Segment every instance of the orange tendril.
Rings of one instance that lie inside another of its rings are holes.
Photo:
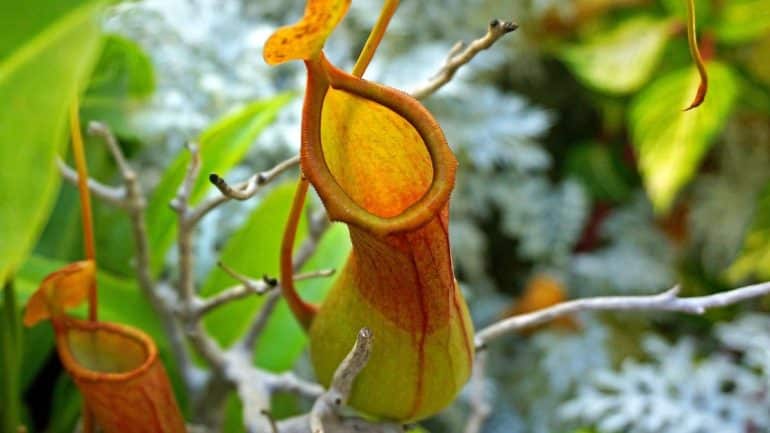
[[[356,62],[352,71],[352,75],[358,77],[362,77],[373,57],[375,52],[378,47],[393,16],[399,4],[399,0],[385,0],[384,4],[379,17],[368,38]]]
[[[301,178],[298,182],[282,241],[280,263],[280,274],[282,293],[292,311],[306,330],[310,325],[317,311],[317,306],[308,303],[302,300],[299,295],[294,284],[293,250],[296,234],[308,189],[309,184],[306,179]]]
[[[87,166],[82,135],[80,130],[79,105],[76,98],[70,109],[70,129],[72,141],[72,147],[78,175],[78,188],[81,206],[82,228],[83,232],[85,253],[87,260],[91,260],[95,263],[96,258],[92,215],[90,197],[88,186],[88,177]],[[97,289],[94,283],[89,288],[89,294],[88,298],[89,306],[89,311],[88,316],[90,321],[96,321],[98,316],[97,309]]]
[[[687,28],[688,42],[691,55],[696,66],[700,77],[700,82],[695,96],[691,104],[683,111],[688,111],[701,105],[705,99],[708,87],[708,78],[705,64],[700,52],[697,39],[696,28],[695,0],[687,0],[688,15],[687,24]]]

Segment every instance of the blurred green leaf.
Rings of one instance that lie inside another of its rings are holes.
[[[744,244],[741,252],[732,266],[728,269],[727,274],[728,279],[736,283],[753,275],[762,280],[770,279],[770,184],[768,184],[760,195],[751,225],[744,240]]]
[[[29,387],[54,350],[54,337],[52,327],[48,326],[38,326],[30,328],[23,328],[22,335],[24,367],[20,372],[20,377],[21,389],[24,390]],[[20,309],[21,305],[16,308]]]
[[[750,55],[746,56],[745,63],[748,70],[752,75],[756,79],[766,86],[770,87],[770,63],[766,60],[770,58],[770,31],[765,36],[754,43],[751,48]]]
[[[155,78],[151,60],[141,47],[134,42],[121,36],[112,34],[105,36],[102,52],[92,75],[85,94],[81,101],[81,117],[85,125],[92,119],[108,124],[114,133],[121,137],[133,137],[132,127],[128,122],[128,116],[133,107],[152,94],[155,88]]]
[[[770,0],[731,0],[720,3],[721,7],[718,14],[716,30],[716,37],[721,41],[727,43],[745,43],[762,36],[770,32]]]
[[[20,323],[16,299],[16,294],[12,282],[8,281],[3,286],[3,295],[0,313],[0,373],[0,399],[3,403],[0,407],[0,428],[4,431],[13,432],[19,427],[21,418],[20,403],[21,389],[20,385],[21,353],[21,340]]]
[[[604,92],[623,94],[635,91],[648,81],[660,59],[666,44],[671,34],[671,20],[660,19],[639,15],[620,24],[610,31],[600,33],[581,44],[567,45],[561,50],[560,55],[572,71],[587,85]]]
[[[621,164],[612,153],[612,149],[608,146],[593,142],[579,144],[571,148],[567,157],[566,169],[567,173],[581,180],[591,194],[592,198],[602,201],[619,202],[629,197],[631,191],[631,187],[625,178]]]
[[[208,175],[213,172],[223,176],[239,162],[262,130],[272,122],[279,111],[294,95],[290,93],[284,93],[270,99],[254,102],[219,120],[201,135],[199,139],[201,162],[201,174],[192,191],[190,199],[193,204],[201,200],[210,186]],[[153,193],[147,209],[147,220],[152,251],[152,269],[156,273],[162,269],[166,252],[173,242],[177,229],[177,215],[169,208],[169,204],[175,196],[184,176],[191,156],[185,150],[169,166]]]
[[[47,429],[49,433],[68,433],[72,432],[81,414],[82,397],[76,386],[68,374],[62,372],[57,379],[53,389],[52,397],[51,416]]]
[[[56,156],[66,142],[66,122],[68,109],[79,88],[91,69],[99,45],[98,2],[61,1],[55,5],[42,1],[6,2],[0,8],[0,27],[4,33],[0,43],[0,98],[3,102],[0,111],[0,205],[0,282],[22,262],[34,244],[46,219],[60,180],[55,165]]]
[[[276,277],[279,267],[279,254],[284,225],[290,209],[295,187],[294,181],[276,187],[253,212],[242,228],[231,236],[221,252],[220,258],[222,262],[240,272],[258,278],[264,274]],[[259,366],[276,370],[289,369],[305,345],[304,333],[282,301],[270,319],[257,345],[256,356]],[[210,333],[224,345],[232,344],[248,327],[264,302],[264,297],[253,296],[221,307],[206,316],[205,323]],[[333,268],[341,266],[350,249],[345,226],[335,225],[324,234],[313,257],[303,269],[310,270]],[[210,273],[202,288],[202,295],[209,296],[239,283],[217,268]],[[310,301],[320,301],[332,279],[316,279],[297,283],[304,298]],[[300,244],[307,232],[307,224],[303,216],[299,226],[296,245]]]
[[[698,29],[707,27],[713,18],[713,7],[711,2],[696,1],[696,9],[695,7],[697,25]],[[661,0],[664,7],[670,14],[675,16],[680,19],[683,24],[688,20],[687,2],[683,0]]]
[[[710,147],[715,137],[723,128],[733,107],[738,90],[737,82],[731,69],[725,64],[715,62],[708,65],[710,86],[705,102],[698,108],[688,111],[683,111],[689,104],[700,82],[695,68],[688,68],[670,73],[656,80],[633,100],[629,117],[632,138],[638,154],[640,170],[648,193],[657,212],[665,212],[671,205],[679,189],[689,181],[694,174],[702,158]]]

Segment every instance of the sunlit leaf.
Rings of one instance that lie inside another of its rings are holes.
[[[601,91],[612,93],[627,93],[636,90],[648,81],[662,55],[666,44],[672,32],[671,21],[642,16],[627,20],[609,32],[603,32],[582,43],[564,47],[560,53],[562,58],[570,68],[584,83]]]
[[[91,69],[99,45],[99,27],[96,17],[100,4],[96,2],[58,2],[54,5],[40,1],[11,2],[0,7],[0,27],[3,33],[0,43],[0,98],[3,102],[0,111],[0,205],[0,282],[21,263],[33,245],[45,222],[57,190],[59,178],[55,165],[56,156],[66,142],[66,113],[81,84]]]
[[[192,203],[197,203],[211,186],[207,178],[209,173],[225,174],[238,163],[263,129],[273,121],[278,112],[294,95],[285,93],[270,99],[252,103],[218,121],[200,135],[199,141],[201,161],[201,175],[194,187],[190,199]],[[169,203],[174,198],[185,174],[191,156],[184,150],[169,166],[153,193],[147,209],[147,219],[152,250],[152,269],[157,273],[162,267],[166,252],[173,242],[177,229],[177,215],[170,209]]]
[[[726,43],[744,43],[766,34],[770,31],[770,0],[730,0],[720,4],[721,8],[718,14],[716,30],[716,35],[719,40]]]
[[[657,211],[664,212],[670,207],[679,189],[688,182],[695,172],[702,158],[710,147],[715,137],[721,130],[728,118],[737,94],[738,84],[731,69],[726,65],[714,62],[707,66],[714,91],[709,94],[702,106],[695,110],[681,111],[689,103],[699,84],[700,80],[696,70],[692,68],[676,71],[659,78],[635,98],[632,104],[629,118],[633,142],[637,150],[640,168],[647,191]]]
[[[753,220],[745,238],[742,250],[734,264],[728,270],[727,275],[730,280],[737,282],[753,275],[762,280],[770,279],[770,185],[769,183],[760,196],[754,215]]]

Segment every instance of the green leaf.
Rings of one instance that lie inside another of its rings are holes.
[[[128,120],[128,115],[140,102],[152,94],[155,88],[155,78],[151,61],[149,57],[137,43],[115,34],[105,36],[102,51],[80,106],[84,125],[91,120],[97,120],[108,124],[114,133],[122,137],[133,137],[132,128]]]
[[[0,228],[0,282],[16,269],[31,249],[45,222],[59,184],[55,161],[56,156],[65,143],[67,111],[83,81],[87,77],[98,49],[100,31],[97,16],[100,3],[67,1],[57,2],[25,1],[21,2],[5,2],[0,11],[0,27],[3,33],[0,44],[0,117]]]
[[[222,262],[242,273],[258,277],[264,274],[274,276],[278,274],[280,248],[284,225],[290,209],[295,187],[294,181],[276,187],[253,212],[242,228],[230,237],[220,256]],[[280,301],[257,345],[256,356],[259,366],[276,370],[289,369],[305,345],[304,333],[284,303]],[[223,345],[228,346],[244,333],[264,302],[264,297],[253,296],[223,306],[207,315],[205,324],[210,333]],[[319,243],[316,253],[304,268],[308,270],[340,268],[350,249],[345,225],[334,225],[325,234]],[[207,297],[239,283],[217,268],[209,274],[202,289],[202,294]],[[299,290],[307,301],[320,301],[332,279],[316,279],[298,283]],[[299,226],[296,245],[300,244],[307,231],[307,224],[303,217]]]
[[[252,103],[218,121],[202,134],[199,139],[201,162],[201,175],[195,184],[190,197],[191,203],[198,203],[210,187],[208,176],[211,172],[223,175],[239,162],[264,128],[272,123],[280,109],[294,97],[292,93],[284,93],[270,99]],[[169,166],[153,193],[147,209],[147,218],[150,241],[152,245],[152,269],[156,273],[162,269],[165,256],[175,237],[177,229],[177,215],[169,208],[169,204],[175,196],[184,177],[190,158],[189,153],[185,151]]]
[[[635,91],[648,81],[663,53],[666,43],[671,35],[671,20],[665,20],[644,16],[639,16],[625,21],[607,33],[601,33],[582,43],[564,46],[559,55],[576,76],[587,85],[604,92],[622,94]]]
[[[716,35],[719,40],[726,43],[744,43],[760,37],[770,32],[770,0],[729,0],[721,3],[721,9],[718,14],[716,30]]]
[[[770,182],[760,195],[751,225],[744,240],[742,250],[734,263],[727,271],[727,278],[732,282],[736,283],[753,275],[762,280],[770,279]]]
[[[58,376],[53,389],[51,407],[51,416],[47,430],[52,433],[67,433],[72,432],[81,414],[82,399],[81,395],[76,386],[68,374],[63,373]]]
[[[737,80],[729,66],[715,62],[708,65],[710,86],[705,102],[695,110],[683,111],[689,104],[699,84],[699,77],[694,67],[676,71],[658,79],[636,97],[632,103],[629,118],[632,138],[638,154],[640,170],[648,193],[657,212],[664,212],[670,207],[679,189],[688,182],[695,173],[699,163],[710,147],[715,137],[723,128],[733,107],[738,90]]]
[[[620,202],[626,199],[631,194],[631,187],[626,179],[623,167],[617,157],[613,155],[612,150],[609,146],[594,142],[580,144],[571,148],[567,156],[566,169],[567,173],[580,179],[587,188],[594,199],[602,201]]]
[[[255,362],[261,367],[275,371],[287,370],[293,367],[297,359],[305,348],[307,340],[305,333],[292,314],[286,303],[282,299],[277,306],[258,342],[255,353]],[[350,252],[350,242],[347,227],[342,224],[333,224],[322,237],[315,253],[302,269],[306,272],[315,271],[323,269],[330,269],[341,270]],[[322,302],[335,277],[308,280],[297,283],[298,290],[302,293],[303,299],[313,302]]]
[[[713,7],[711,2],[701,1],[696,1],[695,11],[697,27],[700,28],[704,28],[709,25],[710,22],[713,17]],[[684,25],[688,18],[688,10],[686,0],[662,0],[662,4],[668,13],[677,17]]]
[[[19,427],[21,415],[20,399],[21,395],[20,378],[21,360],[20,355],[22,346],[21,342],[18,310],[16,304],[16,294],[12,284],[9,280],[3,287],[3,302],[0,311],[0,373],[0,398],[3,403],[0,408],[0,426],[3,431],[13,432]]]

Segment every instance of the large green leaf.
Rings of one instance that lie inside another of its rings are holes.
[[[99,27],[96,16],[100,3],[67,1],[57,2],[25,1],[21,2],[5,2],[0,8],[0,25],[3,35],[0,39],[0,101],[0,204],[0,282],[21,263],[30,250],[45,222],[59,183],[55,162],[56,156],[66,142],[66,114],[79,88],[91,69],[99,44]]]
[[[132,109],[144,99],[152,94],[155,88],[155,76],[150,58],[137,43],[113,33],[104,37],[103,48],[85,94],[80,103],[81,117],[86,124],[91,120],[101,121],[109,125],[113,132],[122,137],[134,137],[128,117]]]
[[[275,188],[254,211],[241,229],[230,237],[220,256],[222,262],[244,273],[256,276],[267,275],[274,276],[278,274],[280,248],[283,229],[291,204],[294,192],[294,183],[288,183]],[[305,342],[304,333],[282,301],[270,319],[257,347],[256,355],[258,364],[266,368],[281,370],[290,368],[303,349]],[[229,345],[243,334],[264,302],[264,297],[253,296],[221,307],[207,316],[205,322],[207,329],[224,345]],[[342,265],[350,247],[345,225],[333,225],[322,238],[315,255],[305,266],[304,270],[313,270],[333,268],[337,269]],[[214,269],[208,276],[202,289],[202,295],[212,295],[238,283],[219,269]],[[332,279],[317,279],[297,283],[302,296],[309,301],[320,301]],[[297,246],[306,235],[306,222],[303,218],[299,225]]]
[[[683,111],[689,104],[699,84],[699,77],[694,67],[676,71],[658,79],[635,98],[630,109],[630,122],[632,138],[638,154],[640,169],[648,193],[657,212],[664,212],[670,207],[678,191],[694,174],[702,158],[710,147],[715,137],[723,128],[736,98],[738,87],[734,74],[728,66],[716,62],[708,65],[710,89],[705,101],[699,108]]]
[[[770,32],[770,0],[729,0],[721,3],[721,9],[719,12],[717,20],[716,33],[717,38],[726,43],[742,43],[747,42],[762,36]]]
[[[742,250],[734,264],[728,269],[727,276],[732,282],[738,282],[752,275],[756,275],[758,279],[766,280],[770,279],[770,184],[768,184],[760,195],[751,226],[745,238]]]
[[[575,74],[586,84],[601,91],[621,94],[635,91],[648,81],[663,53],[666,43],[671,35],[672,21],[643,16],[639,16],[623,22],[609,32],[603,32],[582,43],[565,46],[560,52],[561,57]]]
[[[272,122],[279,111],[294,95],[286,92],[270,99],[252,103],[218,121],[202,134],[199,139],[201,162],[201,175],[194,187],[190,199],[193,204],[203,198],[210,185],[207,178],[210,173],[224,174],[239,162],[262,130]],[[154,191],[147,210],[147,219],[152,250],[152,268],[156,273],[161,270],[167,250],[173,242],[177,229],[177,215],[168,207],[184,178],[191,157],[188,152],[182,152],[168,168]]]

